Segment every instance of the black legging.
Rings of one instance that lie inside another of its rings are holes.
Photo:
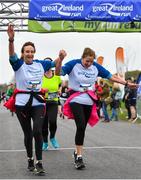
[[[70,105],[72,112],[73,113],[76,126],[77,130],[76,128],[75,143],[77,145],[83,145],[84,141],[85,134],[85,130],[90,116],[92,108],[92,106],[88,105],[84,105],[77,103],[74,102],[70,103]]]
[[[44,142],[48,142],[48,136],[50,130],[50,139],[55,137],[55,135],[57,128],[57,121],[58,107],[58,103],[56,102],[52,103],[54,102],[50,103],[47,103],[46,106],[46,113],[43,125],[42,132]],[[48,128],[49,126],[49,130],[48,132]]]
[[[42,128],[45,112],[45,107],[43,106],[35,106],[30,108],[30,111],[25,111],[24,107],[18,106],[16,106],[16,113],[19,121],[21,125],[22,129],[24,133],[24,143],[26,148],[27,154],[27,155],[29,158],[33,157],[33,138],[34,136],[35,142],[35,147],[36,159],[38,160],[42,160],[42,145],[43,141],[42,136]],[[31,121],[31,117],[33,121],[33,128],[32,130]]]

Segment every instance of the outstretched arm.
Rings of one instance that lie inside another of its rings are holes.
[[[14,34],[15,34],[14,30],[14,26],[11,24],[9,24],[8,27],[7,32],[9,39],[9,56],[13,56],[15,54],[14,49]]]
[[[65,55],[67,55],[65,51],[64,50],[60,50],[59,55],[59,56],[55,61],[56,66],[55,67],[55,75],[58,75],[59,77],[60,73],[63,59],[67,56]]]
[[[129,86],[131,88],[138,88],[138,84],[132,83],[127,81],[116,75],[112,75],[112,77],[108,80],[114,81],[112,82],[116,82],[122,84],[126,86]]]

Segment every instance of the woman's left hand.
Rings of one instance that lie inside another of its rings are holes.
[[[67,54],[65,50],[60,50],[59,53],[59,57],[62,62],[63,60],[66,56]]]

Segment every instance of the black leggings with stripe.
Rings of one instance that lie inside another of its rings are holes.
[[[85,105],[73,102],[71,103],[70,104],[70,105],[72,112],[73,113],[76,126],[75,144],[78,145],[83,145],[84,141],[86,127],[91,113],[92,107],[91,105]]]
[[[44,142],[48,142],[48,135],[50,132],[50,139],[55,137],[56,132],[57,128],[57,121],[58,107],[58,103],[56,102],[52,103],[47,103],[46,106],[46,113],[43,125],[42,132]]]

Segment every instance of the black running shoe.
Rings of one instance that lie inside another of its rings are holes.
[[[73,155],[74,161],[74,165],[76,163],[77,155],[76,151],[74,151]]]
[[[83,161],[82,157],[78,157],[75,162],[75,168],[79,170],[86,168],[85,167],[85,165]]]
[[[40,176],[45,175],[45,171],[41,162],[39,162],[35,164],[35,170],[34,171],[36,175],[42,175]]]
[[[28,170],[30,171],[34,171],[35,167],[34,164],[34,159],[28,159]]]

